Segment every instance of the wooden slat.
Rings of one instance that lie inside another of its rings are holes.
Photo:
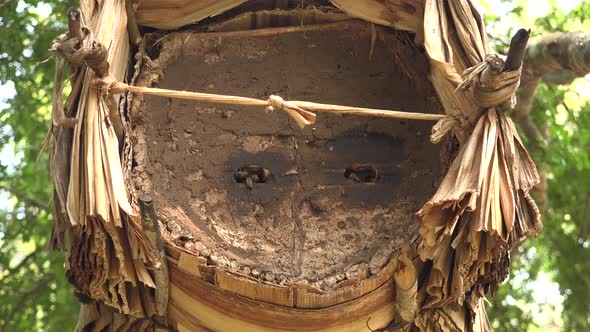
[[[352,18],[348,15],[338,11],[324,11],[315,7],[305,9],[281,10],[269,9],[271,10],[249,11],[227,20],[207,26],[207,31],[214,32],[223,32],[260,29],[273,27],[296,26],[304,26],[328,23],[349,20]]]
[[[212,266],[207,266],[205,258],[191,255],[180,251],[178,262],[170,257],[169,264],[174,265],[180,270],[199,278],[209,283],[215,284],[223,289],[247,298],[267,303],[305,309],[319,309],[329,307],[357,299],[375,290],[391,280],[397,267],[397,258],[392,258],[388,264],[377,275],[367,279],[359,280],[352,284],[335,289],[328,293],[324,293],[312,287],[305,285],[295,285],[288,287],[268,284]]]
[[[331,292],[324,294],[319,294],[315,292],[311,292],[302,288],[295,288],[296,292],[297,290],[295,307],[299,308],[306,308],[310,309],[325,308],[357,299],[375,290],[392,279],[394,271],[397,265],[396,262],[396,258],[393,258],[384,269],[376,275],[352,285],[333,290]]]
[[[215,284],[216,282],[216,266],[199,265],[198,267],[200,271],[201,277],[201,279],[211,284]]]
[[[424,0],[330,0],[334,5],[351,16],[359,18],[377,24],[392,27],[401,30],[405,30],[415,32],[419,32],[423,30],[422,24],[423,22],[424,4]]]
[[[295,306],[293,290],[289,287],[273,285],[243,277],[225,270],[218,268],[216,274],[216,282],[219,287],[223,289],[251,299],[268,303],[291,307]]]
[[[247,1],[245,0],[194,0],[190,1],[184,0],[143,0],[141,1],[135,1],[138,5],[135,16],[137,24],[160,29],[174,29],[200,21],[206,18],[220,14]]]
[[[169,317],[172,321],[176,323],[176,329],[180,332],[192,332],[211,331],[203,326],[201,321],[192,316],[188,313],[179,305],[174,301],[170,301],[168,308],[168,313]]]
[[[358,299],[328,308],[315,310],[292,308],[255,301],[224,290],[178,269],[173,263],[169,265],[171,285],[171,303],[175,306],[183,309],[182,318],[172,309],[168,319],[174,322],[185,323],[192,320],[207,328],[220,331],[367,331],[366,323],[370,316],[370,325],[372,329],[384,327],[395,318],[394,300],[394,284],[392,279],[374,291]]]
[[[162,29],[176,29],[180,27],[198,22],[209,17],[218,15],[247,1],[244,0],[173,0],[163,1],[159,0],[136,1],[137,7],[135,15],[137,24]],[[399,30],[406,30],[414,32],[422,32],[422,27],[424,8],[424,0],[418,0],[330,0],[334,5],[349,15],[358,18],[381,25],[393,27]]]
[[[205,258],[181,252],[178,261],[178,268],[186,272],[194,275],[201,278],[201,274],[199,269],[199,265],[206,265],[207,261]]]

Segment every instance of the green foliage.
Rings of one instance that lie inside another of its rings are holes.
[[[531,292],[522,287],[515,287],[514,282],[517,269],[512,269],[508,278],[511,287],[507,286],[501,286],[496,295],[489,298],[491,302],[491,310],[489,310],[491,315],[493,328],[497,331],[525,331],[532,326],[536,326],[534,314],[526,310],[526,304],[532,302],[533,298]],[[536,278],[536,274],[532,275],[528,275],[532,279]],[[521,246],[519,250],[524,250]]]
[[[41,1],[2,1],[0,5],[0,87],[5,95],[13,85],[16,95],[8,100],[0,100],[0,298],[0,331],[29,331],[34,330],[55,331],[63,329],[73,330],[77,321],[78,305],[72,295],[71,287],[65,279],[63,253],[47,251],[46,246],[51,230],[52,219],[50,206],[51,188],[49,179],[47,154],[43,154],[37,164],[36,162],[40,147],[48,128],[54,68],[53,62],[41,64],[49,55],[48,48],[53,38],[65,31],[65,14],[71,2],[52,1],[51,7]]]
[[[547,207],[543,214],[544,232],[539,238],[527,240],[518,251],[519,258],[513,261],[510,279],[501,286],[498,294],[493,300],[490,316],[498,331],[531,331],[542,330],[589,331],[590,327],[590,228],[590,116],[590,110],[590,82],[582,77],[569,86],[540,85],[531,113],[537,125],[546,135],[547,145],[536,151],[530,151],[538,165],[547,175]],[[533,36],[558,31],[590,30],[590,2],[582,1],[568,12],[564,12],[557,1],[549,1],[551,7],[546,16],[535,18],[523,17],[523,13],[539,2],[514,1],[509,3],[511,7],[506,16],[496,15],[485,17],[489,30],[496,33],[496,47],[500,52],[506,49],[505,41],[509,41],[512,31],[502,28],[508,24],[505,17],[512,17],[511,23],[519,22],[526,28],[532,28]],[[558,283],[563,302],[555,304],[562,309],[547,308],[550,304],[534,304],[534,294],[542,294],[545,290],[532,287],[516,282],[514,276],[526,273],[529,285],[540,275],[550,276],[551,280],[537,285],[542,287],[554,282]],[[561,319],[553,318],[539,326],[538,322],[554,309],[562,312]]]
[[[590,113],[586,111],[590,106],[589,102],[584,101],[580,109],[570,109],[567,96],[569,91],[567,87],[552,88],[541,85],[534,107],[541,111],[534,115],[538,123],[547,123],[549,142],[543,153],[542,166],[548,173],[548,208],[543,219],[546,230],[542,236],[530,244],[539,247],[545,247],[549,254],[542,258],[550,271],[555,271],[555,281],[560,284],[560,289],[565,298],[563,305],[564,328],[569,331],[590,331],[590,302],[588,298],[590,291],[590,241],[588,232],[590,207]],[[577,94],[574,98],[580,98]]]

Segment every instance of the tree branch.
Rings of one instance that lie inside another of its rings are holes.
[[[572,71],[567,69],[565,70],[559,71],[552,73],[551,73],[544,75],[542,80],[546,83],[552,85],[563,85],[571,83],[572,81],[578,77],[578,75]]]
[[[583,76],[590,72],[590,32],[559,32],[533,39],[526,50],[524,64],[522,80],[526,82],[531,80],[535,80],[541,78],[546,75],[567,70],[572,72],[578,77]]]
[[[5,0],[4,2],[0,3],[0,9],[1,9],[5,7],[15,3],[17,1],[15,0]]]
[[[505,62],[504,71],[510,71],[515,70],[522,66],[523,62],[524,53],[529,39],[530,31],[531,30],[519,29],[512,39],[509,48],[507,56]]]
[[[22,259],[14,268],[10,268],[9,267],[8,272],[1,280],[0,278],[0,283],[3,283],[6,279],[11,277],[12,276],[22,268],[26,263],[40,252],[40,247],[37,247],[37,248]]]
[[[578,77],[584,76],[590,72],[590,32],[559,32],[532,39],[524,54],[523,70],[519,92],[519,102],[515,108],[513,115],[514,120],[519,124],[534,149],[538,148],[545,140],[532,120],[530,113],[538,85],[542,81],[552,84],[568,84]]]
[[[524,54],[523,68],[518,96],[519,100],[512,115],[515,122],[518,123],[529,142],[531,149],[535,150],[545,145],[547,139],[535,124],[530,114],[539,83],[543,81],[549,84],[570,84],[575,78],[584,76],[590,72],[590,32],[559,32],[532,39]],[[546,175],[541,172],[541,184],[535,188],[539,201],[546,202]]]
[[[76,38],[80,41],[83,39],[84,35],[82,30],[81,13],[79,9],[70,9],[67,14],[68,18],[68,22],[69,32],[71,38],[75,37]]]
[[[530,114],[535,96],[536,96],[537,88],[541,80],[537,79],[526,82],[521,82],[518,95],[519,99],[514,111],[512,117],[520,126],[524,134],[527,138],[533,150],[538,148],[545,143],[545,140],[541,133],[535,124]]]
[[[16,189],[12,188],[2,185],[0,185],[0,190],[2,190],[6,191],[20,200],[26,203],[27,204],[49,212],[51,212],[51,211],[50,207],[46,204],[36,199],[29,197],[25,194]]]

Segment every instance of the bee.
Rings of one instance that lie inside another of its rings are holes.
[[[251,165],[239,168],[234,174],[234,180],[239,183],[244,183],[249,190],[253,189],[255,183],[264,183],[268,180],[271,175],[270,170],[257,165]]]
[[[255,183],[252,177],[248,177],[247,179],[246,177],[245,184],[247,189],[252,190],[254,186],[254,182]]]

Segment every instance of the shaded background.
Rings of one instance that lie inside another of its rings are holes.
[[[36,1],[0,0],[0,331],[72,331],[77,321],[78,303],[64,275],[64,258],[61,252],[49,252],[46,247],[51,230],[51,186],[48,173],[47,153],[39,151],[50,122],[52,83],[54,75],[54,62],[41,63],[50,56],[47,49],[54,38],[66,30],[65,12],[75,1]],[[509,280],[503,284],[495,297],[490,297],[490,320],[496,331],[590,331],[590,79],[588,75],[565,86],[541,84],[531,112],[535,122],[545,136],[546,143],[530,151],[547,178],[547,199],[543,217],[545,231],[540,237],[528,240],[512,252],[513,262]],[[521,0],[513,1],[491,0],[475,0],[485,19],[492,44],[500,54],[505,52],[511,35],[520,27],[531,28],[533,37],[556,31],[590,31],[590,0]]]

